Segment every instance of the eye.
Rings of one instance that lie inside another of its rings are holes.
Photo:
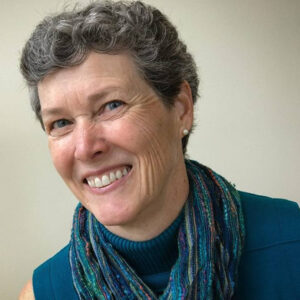
[[[52,123],[52,129],[57,129],[62,128],[70,124],[70,121],[69,121],[65,119],[62,119],[58,120]]]
[[[123,102],[119,100],[115,100],[111,101],[105,104],[104,110],[108,110],[110,111],[114,110],[123,105],[124,105],[124,102]]]
[[[46,122],[45,126],[46,130],[46,131],[50,136],[57,137],[62,136],[66,134],[72,130],[73,126],[72,127],[73,123],[69,120],[65,119],[59,119],[52,122]]]
[[[98,110],[97,119],[100,121],[105,121],[117,119],[123,116],[126,111],[128,107],[127,103],[123,101],[119,100],[110,100],[112,101],[108,101],[102,104],[99,111]]]

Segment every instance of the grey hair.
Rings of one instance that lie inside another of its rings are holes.
[[[41,114],[41,109],[37,86],[42,79],[49,74],[59,69],[74,66],[82,63],[90,51],[101,53],[116,54],[126,50],[130,53],[141,75],[160,97],[164,104],[168,107],[174,105],[174,99],[179,93],[181,84],[185,80],[190,84],[194,104],[197,99],[199,82],[195,63],[191,54],[187,52],[186,45],[179,39],[177,30],[159,10],[139,1],[129,2],[121,1],[115,2],[109,1],[96,1],[81,9],[77,8],[52,16],[48,16],[38,24],[23,49],[20,64],[21,71],[29,88],[31,106],[44,129]],[[185,153],[189,135],[182,139],[183,152]]]

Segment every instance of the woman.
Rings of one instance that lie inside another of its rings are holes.
[[[33,278],[21,292],[20,299],[260,299],[295,299],[300,295],[299,272],[299,260],[295,255],[300,249],[300,211],[295,203],[239,192],[221,176],[206,167],[184,157],[188,140],[193,124],[193,106],[197,99],[198,80],[195,64],[172,24],[156,9],[139,2],[106,2],[94,2],[85,8],[45,18],[37,27],[23,50],[21,68],[30,90],[32,106],[48,137],[50,151],[56,169],[80,202],[75,212],[71,240],[65,248],[34,271]],[[283,258],[282,253],[290,254]]]

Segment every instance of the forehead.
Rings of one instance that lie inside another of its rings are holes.
[[[88,91],[96,86],[101,89],[101,86],[110,85],[121,88],[142,88],[143,91],[146,88],[150,88],[148,84],[144,81],[137,68],[132,58],[129,54],[125,53],[113,55],[111,54],[103,54],[91,52],[83,62],[79,65],[58,70],[46,76],[38,85],[38,90],[41,101],[46,91],[48,97],[52,90],[60,90],[65,93],[69,88],[71,89],[82,87],[83,90]]]

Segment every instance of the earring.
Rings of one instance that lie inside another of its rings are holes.
[[[183,132],[184,136],[188,135],[189,134],[189,130],[188,129],[184,129]]]

